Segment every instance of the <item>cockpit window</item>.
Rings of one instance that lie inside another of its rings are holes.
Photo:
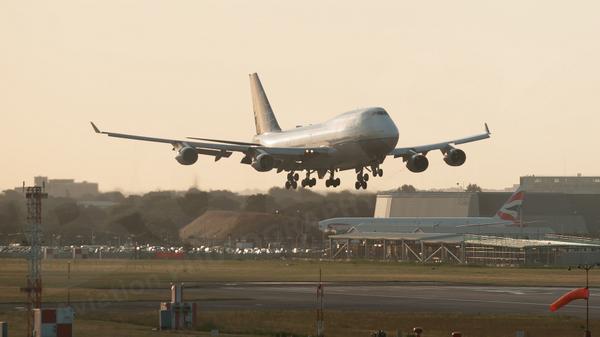
[[[376,115],[380,115],[387,116],[387,114],[385,110],[377,110],[372,114]]]

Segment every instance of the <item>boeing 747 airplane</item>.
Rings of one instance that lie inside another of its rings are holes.
[[[258,76],[250,73],[250,83],[256,130],[256,134],[251,142],[244,142],[214,139],[189,137],[185,140],[169,139],[101,131],[95,124],[91,123],[95,132],[114,137],[170,144],[177,153],[175,158],[181,165],[191,165],[197,162],[199,155],[213,156],[215,160],[230,157],[233,152],[240,152],[243,156],[241,163],[251,165],[256,171],[265,172],[275,169],[278,173],[283,171],[287,172],[286,188],[296,189],[300,178],[299,173],[306,171],[305,178],[300,182],[302,187],[312,187],[316,185],[316,179],[310,177],[315,173],[320,180],[329,175],[325,182],[326,187],[336,187],[340,185],[340,179],[335,177],[335,172],[354,169],[356,174],[355,189],[366,189],[370,173],[375,177],[384,175],[380,166],[388,156],[402,158],[410,172],[423,172],[428,168],[429,162],[427,155],[430,151],[440,150],[446,163],[451,166],[459,166],[465,163],[466,157],[465,152],[452,146],[489,138],[490,133],[486,124],[484,133],[448,141],[425,145],[396,148],[399,136],[397,128],[385,109],[378,107],[360,109],[344,113],[323,123],[282,130],[277,121]]]

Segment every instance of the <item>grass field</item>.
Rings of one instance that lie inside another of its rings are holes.
[[[438,337],[448,337],[452,331],[462,331],[464,336],[499,337],[514,336],[517,330],[525,330],[528,337],[565,336],[582,336],[584,327],[582,320],[569,317],[527,316],[505,315],[476,315],[421,313],[357,312],[325,311],[326,336],[337,337],[369,337],[370,332],[381,329],[388,332],[390,337],[395,337],[396,331],[402,331],[404,336],[414,327],[419,326],[425,328],[425,336]],[[74,327],[74,337],[93,337],[108,334],[112,337],[189,336],[208,336],[210,330],[217,329],[225,336],[288,336],[301,337],[314,335],[314,321],[315,315],[313,311],[287,311],[250,310],[246,311],[200,312],[197,330],[177,333],[155,331],[157,311],[136,312],[125,316],[107,313],[101,316],[77,315]],[[25,336],[25,326],[24,313],[9,313],[0,311],[0,321],[5,320],[10,321],[10,336]],[[592,321],[592,331],[600,329],[600,322]]]
[[[233,260],[185,260],[179,261],[157,260],[82,260],[71,262],[71,279],[67,280],[67,260],[47,260],[43,262],[44,278],[44,300],[64,302],[69,285],[72,301],[101,300],[144,300],[163,301],[170,282],[177,281],[191,284],[203,282],[284,281],[315,281],[320,268],[326,281],[346,282],[357,281],[422,281],[461,284],[559,286],[582,286],[583,272],[549,268],[497,268],[464,266],[422,265],[376,262],[345,262],[278,260],[239,261]],[[582,320],[569,317],[443,314],[433,313],[411,313],[326,311],[327,336],[367,336],[371,330],[406,331],[415,326],[427,327],[427,336],[448,336],[452,330],[461,330],[468,336],[513,336],[516,330],[526,328],[529,336],[582,335]],[[200,312],[200,331],[176,336],[205,335],[212,327],[234,336],[274,336],[281,332],[285,335],[307,336],[313,334],[314,311],[274,311],[249,309],[248,311]],[[157,321],[157,310],[143,310],[125,314],[112,314],[107,311],[105,315],[89,317],[84,312],[76,317],[75,337],[98,336],[98,331],[110,331],[111,337],[130,336],[160,336],[173,334],[152,331]],[[0,259],[0,303],[20,303],[26,296],[18,291],[25,281],[26,264],[23,259]],[[24,313],[16,311],[0,311],[0,320],[10,321],[12,337],[24,329]],[[597,284],[600,279],[595,273],[591,273],[591,285]],[[600,321],[594,323],[600,328]]]

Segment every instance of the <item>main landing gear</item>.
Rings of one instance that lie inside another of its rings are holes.
[[[298,184],[297,183],[298,179],[299,181],[299,177],[298,173],[295,173],[292,171],[287,174],[287,180],[285,184],[285,188],[288,189],[296,189]],[[304,179],[303,182],[304,184]]]
[[[340,185],[340,183],[341,183],[339,178],[334,178],[334,171],[332,170],[330,170],[330,176],[325,182],[326,187],[336,187]]]
[[[309,171],[307,171],[306,178],[301,181],[301,186],[304,187],[311,187],[315,186],[317,181],[316,178],[312,178],[311,180],[310,176],[311,172]]]
[[[369,176],[367,173],[363,173],[363,169],[361,168],[359,172],[357,174],[357,180],[355,183],[355,189],[358,190],[361,188],[366,189],[367,187],[367,181],[369,180]]]

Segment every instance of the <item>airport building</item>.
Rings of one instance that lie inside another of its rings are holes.
[[[521,177],[522,189],[525,193],[520,210],[520,223],[512,225],[473,225],[457,226],[442,219],[438,225],[435,220],[422,218],[470,218],[477,224],[477,217],[493,217],[513,192],[401,192],[378,194],[373,218],[338,218],[321,220],[318,227],[337,231],[328,236],[330,259],[373,259],[407,261],[425,263],[438,262],[468,264],[507,265],[565,265],[583,263],[595,263],[600,261],[600,240],[594,238],[600,235],[600,177],[534,177]],[[396,218],[412,218],[408,224],[406,220]]]
[[[576,176],[524,176],[520,178],[520,186],[526,191],[536,193],[556,193],[579,194],[600,194],[600,176],[583,176],[579,174]]]
[[[330,259],[360,259],[425,263],[441,263],[504,266],[535,265],[572,265],[597,263],[600,259],[600,240],[594,240],[560,236],[550,236],[542,240],[513,238],[467,234],[431,233],[392,233],[352,231],[348,233],[329,235],[329,245]]]
[[[36,176],[33,183],[37,186],[44,186],[46,192],[49,196],[56,197],[61,197],[79,199],[88,196],[94,196],[99,194],[98,183],[89,182],[85,181],[81,182],[77,182],[73,179],[49,179],[45,176]],[[22,187],[17,187],[14,189],[18,192],[22,192]]]
[[[528,228],[539,228],[541,232],[545,232],[544,228],[560,234],[600,236],[600,181],[600,177],[585,177],[581,176],[565,177],[543,177],[527,176],[521,178],[521,188],[525,193],[521,214],[522,221],[528,224]],[[512,192],[477,192],[473,193],[461,192],[398,192],[394,193],[379,194],[376,199],[375,218],[407,217],[492,217],[505,201],[511,196]],[[499,234],[494,231],[486,234]],[[483,234],[479,231],[472,234]]]
[[[339,226],[349,223],[348,229],[358,224],[366,226],[385,225],[390,225],[395,217],[412,217],[416,218],[439,217],[493,217],[507,199],[511,196],[511,192],[479,192],[475,193],[459,192],[416,192],[410,193],[401,192],[397,193],[381,194],[377,196],[374,218],[350,218],[328,219],[320,221],[320,227],[331,221],[340,221]],[[559,193],[525,192],[520,216],[525,226],[521,227],[512,227],[512,234],[528,233],[535,236],[549,232],[572,235],[589,235],[596,236],[600,235],[600,194],[573,194]],[[455,233],[497,235],[510,235],[511,227],[475,227],[456,229]],[[422,226],[417,219],[410,229],[416,231],[433,231]],[[377,231],[386,231],[385,226]]]

